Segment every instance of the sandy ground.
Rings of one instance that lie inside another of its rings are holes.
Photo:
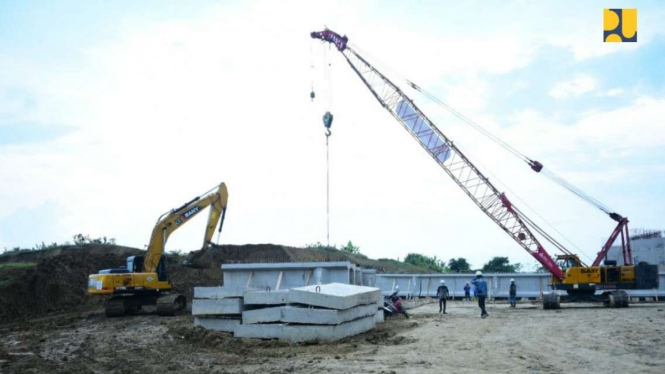
[[[630,373],[665,373],[665,304],[638,304],[626,309],[608,309],[596,306],[566,306],[560,311],[545,311],[532,304],[520,304],[517,309],[508,308],[507,304],[488,305],[490,318],[481,320],[476,305],[470,302],[449,303],[448,315],[438,315],[438,305],[430,304],[411,310],[412,319],[391,319],[370,332],[331,344],[290,345],[279,342],[235,339],[228,334],[207,331],[192,327],[192,316],[182,316],[170,318],[146,315],[107,320],[100,312],[59,315],[18,324],[0,326],[0,373],[228,373],[277,373],[288,372],[371,373],[512,372],[574,373],[579,372]]]

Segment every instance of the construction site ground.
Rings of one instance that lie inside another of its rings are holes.
[[[334,343],[292,345],[275,341],[235,339],[229,334],[194,328],[192,316],[164,317],[145,315],[108,319],[101,310],[54,315],[0,326],[0,372],[5,373],[209,373],[281,373],[285,372],[376,373],[506,372],[514,373],[529,372],[566,373],[583,371],[613,373],[637,372],[646,373],[662,373],[665,366],[665,351],[661,348],[665,337],[665,305],[656,303],[635,305],[624,309],[612,309],[588,305],[566,305],[559,311],[547,311],[534,304],[525,303],[512,310],[505,302],[488,305],[489,318],[481,320],[475,302],[450,302],[447,315],[438,314],[438,304],[431,303],[411,310],[412,319],[395,318],[378,325],[375,330]]]

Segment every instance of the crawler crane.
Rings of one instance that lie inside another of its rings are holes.
[[[543,307],[547,309],[559,308],[562,298],[558,291],[565,292],[564,301],[602,301],[606,306],[619,307],[628,307],[629,298],[626,289],[650,289],[658,287],[658,277],[657,266],[644,263],[633,265],[628,228],[628,219],[607,209],[602,209],[618,224],[592,264],[588,266],[534,223],[509,200],[505,193],[499,191],[489,180],[460,150],[449,138],[444,135],[404,92],[349,46],[347,37],[328,29],[318,32],[311,32],[311,37],[334,45],[342,54],[350,66],[382,106],[401,124],[481,210],[533,257],[551,274],[551,291],[543,295]],[[624,264],[608,261],[601,265],[617,236],[621,236]],[[551,257],[534,234],[534,230],[564,253],[555,258]],[[540,172],[543,168],[541,162],[525,159],[533,171]],[[568,185],[563,185],[579,196],[585,198],[580,191]],[[418,86],[409,82],[414,89],[421,90]]]

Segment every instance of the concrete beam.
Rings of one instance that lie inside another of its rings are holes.
[[[272,291],[268,292],[264,291],[249,291],[244,294],[244,303],[248,305],[276,305],[285,304],[289,303],[289,290],[280,290],[276,291]]]
[[[264,263],[242,264],[225,264],[221,266],[223,271],[223,281],[225,286],[255,288],[261,290],[268,288],[272,290],[285,289],[316,284],[323,284],[336,282],[343,283],[350,283],[355,276],[356,266],[349,262],[304,262],[302,263]]]
[[[192,315],[234,315],[241,314],[244,309],[243,301],[242,298],[226,298],[224,299],[194,299],[192,306]]]
[[[284,324],[248,324],[250,325],[241,324],[236,327],[234,331],[234,336],[238,338],[247,338],[270,339],[280,339],[283,335],[283,330],[285,326]]]
[[[234,298],[243,297],[244,293],[246,292],[246,288],[236,287],[194,287],[194,299],[213,299]]]
[[[378,304],[370,304],[368,305],[363,305],[344,310],[306,308],[306,307],[287,306],[244,311],[242,315],[243,324],[272,323],[278,322],[296,324],[321,325],[336,325],[351,321],[368,316],[374,316],[378,308]]]
[[[384,312],[383,309],[378,309],[375,315],[375,323],[383,323],[385,320]]]
[[[270,308],[267,308],[243,311],[242,318],[243,324],[250,324],[271,323],[278,322],[282,321],[282,307],[274,307]]]
[[[381,294],[380,289],[371,287],[359,286],[337,283],[330,283],[317,286],[310,286],[291,289],[289,299],[290,303],[297,303],[325,308],[342,310],[351,308],[359,305],[374,304],[380,304]]]
[[[226,332],[233,333],[236,327],[240,325],[240,319],[214,318],[210,318],[196,317],[194,321],[194,326],[200,326],[204,328],[209,330],[220,331]]]
[[[370,330],[375,328],[375,316],[370,316],[338,325],[288,325],[284,327],[280,340],[288,341],[293,343],[311,341],[322,341],[327,342],[339,340],[349,336],[356,335]]]
[[[344,310],[318,309],[314,309],[288,306],[282,308],[282,317],[281,321],[290,323],[299,324],[324,325],[337,325],[368,316],[373,316],[378,308],[378,304],[369,304],[355,307]]]

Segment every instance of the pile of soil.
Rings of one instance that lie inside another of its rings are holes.
[[[29,251],[0,255],[0,264],[22,263],[35,264],[29,267],[20,268],[6,266],[0,268],[0,321],[8,322],[56,313],[84,311],[102,307],[106,297],[87,295],[88,276],[102,269],[116,268],[125,264],[128,256],[144,253],[140,249],[111,245],[88,244],[77,246],[65,246],[39,251]],[[192,300],[194,286],[216,286],[222,283],[221,265],[231,263],[313,262],[320,261],[350,261],[361,266],[373,266],[379,271],[420,273],[427,270],[404,264],[397,265],[368,259],[364,256],[335,250],[297,248],[270,244],[250,244],[246,245],[223,245],[192,252],[185,258],[175,255],[166,255],[167,270],[175,291],[184,294],[188,300]]]
[[[23,262],[37,263],[34,267],[25,270],[20,274],[13,274],[13,278],[11,283],[0,288],[0,320],[7,321],[57,312],[81,310],[103,305],[103,298],[91,298],[86,296],[88,276],[101,269],[116,267],[125,263],[126,257],[141,252],[136,249],[124,247],[93,245],[64,247],[53,250],[27,252],[15,255],[0,257],[0,263],[10,263],[12,259],[18,259]]]
[[[107,297],[87,295],[88,276],[102,269],[115,268],[125,265],[127,256],[142,254],[142,251],[134,248],[106,245],[84,245],[61,247],[51,250],[23,252],[23,253],[0,256],[0,263],[24,262],[35,263],[34,267],[23,269],[9,269],[0,271],[0,276],[7,279],[11,278],[11,282],[0,288],[0,320],[7,322],[55,313],[83,311],[102,307]],[[167,268],[176,292],[182,293],[191,301],[194,286],[211,286],[220,284],[222,278],[220,266],[203,269],[188,268],[181,265],[182,259],[177,256],[167,256]]]
[[[294,248],[279,245],[269,244],[249,244],[245,245],[215,245],[209,248],[191,252],[185,262],[190,266],[197,268],[207,268],[214,267],[219,268],[222,264],[245,263],[266,263],[289,262],[300,261],[291,257],[288,251]]]

